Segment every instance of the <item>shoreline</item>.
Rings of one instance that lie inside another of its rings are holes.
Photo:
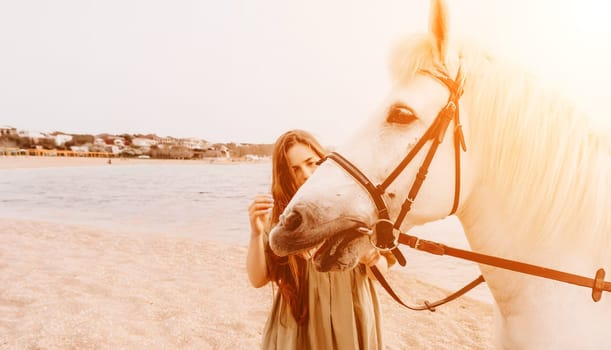
[[[168,348],[197,349],[259,348],[263,330],[272,302],[272,288],[268,286],[257,289],[250,286],[245,268],[246,246],[158,234],[135,234],[128,229],[110,230],[70,224],[14,219],[0,219],[3,228],[0,232],[0,314],[0,349],[29,348],[163,349]],[[464,296],[438,308],[436,312],[414,312],[400,307],[376,281],[376,288],[381,307],[385,349],[488,349],[492,347],[492,305]],[[396,292],[411,303],[421,303],[423,298],[434,300],[448,295],[447,291],[391,269],[388,278]]]
[[[117,166],[161,164],[184,165],[219,165],[248,164],[267,163],[272,161],[268,159],[252,160],[244,160],[220,158],[214,158],[191,160],[157,159],[119,158],[103,158],[81,157],[58,157],[36,156],[0,156],[0,169],[42,168],[55,167],[90,166]]]

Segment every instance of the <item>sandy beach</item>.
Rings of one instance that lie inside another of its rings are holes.
[[[262,332],[273,297],[271,286],[255,289],[249,284],[245,268],[246,247],[198,239],[155,234],[135,233],[128,228],[112,230],[77,225],[5,218],[0,221],[0,349],[258,349]],[[382,306],[386,349],[492,349],[492,306],[465,296],[440,308],[435,312],[415,312],[402,308],[376,283]],[[395,266],[389,273],[389,280],[399,295],[413,303],[441,298],[449,292],[413,278]],[[20,167],[93,165],[103,159],[72,158],[47,160],[30,157],[7,157],[0,159],[0,166],[6,168]],[[145,162],[152,160],[131,160],[125,162]]]

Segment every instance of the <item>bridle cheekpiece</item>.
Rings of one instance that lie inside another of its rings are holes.
[[[371,242],[380,251],[392,251],[400,264],[405,266],[405,259],[398,248],[399,243],[400,227],[407,214],[408,214],[425,179],[430,165],[439,146],[443,141],[450,122],[454,122],[455,176],[455,189],[453,205],[449,215],[454,214],[458,207],[460,194],[460,149],[466,152],[466,147],[459,117],[459,100],[463,93],[464,78],[461,69],[459,68],[455,79],[450,79],[444,69],[438,68],[433,71],[427,70],[420,70],[421,73],[432,76],[445,85],[450,90],[450,95],[446,104],[438,113],[433,122],[414,146],[382,183],[376,185],[352,163],[337,152],[331,152],[322,160],[331,159],[345,171],[367,191],[376,207],[377,215],[377,220],[372,227],[360,227],[360,232],[369,233]],[[428,141],[432,141],[430,147],[412,185],[396,219],[391,221],[388,209],[383,197],[389,187],[425,145]]]

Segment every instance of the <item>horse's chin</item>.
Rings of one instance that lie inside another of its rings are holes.
[[[369,245],[369,238],[356,230],[356,228],[351,228],[336,234],[324,241],[314,254],[312,259],[316,270],[321,272],[336,271],[342,271],[351,269],[357,266],[364,245]]]
[[[325,241],[329,239],[334,241],[333,237],[339,236],[343,236],[348,232],[358,233],[357,228],[365,225],[352,219],[340,218],[327,223],[307,226],[307,229],[300,228],[296,230],[287,230],[284,223],[281,222],[273,228],[269,235],[269,241],[272,251],[279,256],[283,256],[297,254],[311,249],[318,246]],[[353,237],[353,235],[347,235],[347,237]],[[337,241],[342,241],[339,237]]]
[[[342,218],[325,224],[316,226],[305,231],[289,231],[285,230],[283,223],[278,224],[270,233],[270,246],[276,255],[283,256],[304,252],[317,247],[312,256],[314,267],[321,272],[349,270],[356,267],[363,251],[370,245],[368,236],[357,229],[366,225],[361,222],[353,219]]]

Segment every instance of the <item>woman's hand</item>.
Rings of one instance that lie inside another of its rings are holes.
[[[269,218],[270,213],[273,206],[273,198],[269,195],[260,195],[255,197],[248,209],[251,228],[251,234],[247,256],[247,269],[249,278],[252,285],[257,288],[264,286],[269,282],[265,254],[265,245],[264,240],[261,234],[264,232],[266,222]]]
[[[257,195],[248,208],[250,222],[251,228],[251,235],[255,236],[259,236],[264,230],[266,221],[269,219],[269,215],[273,206],[273,198],[269,195]]]
[[[371,267],[375,266],[378,270],[378,271],[384,275],[388,272],[388,267],[389,267],[387,258],[384,255],[380,254],[376,248],[372,247],[371,250],[367,251],[364,255],[361,256],[359,262],[367,267],[367,274],[371,280],[376,280],[375,275],[371,272]]]
[[[372,246],[371,250],[367,251],[364,255],[363,254],[358,262],[367,266],[371,266],[376,265],[381,256],[376,248]]]

